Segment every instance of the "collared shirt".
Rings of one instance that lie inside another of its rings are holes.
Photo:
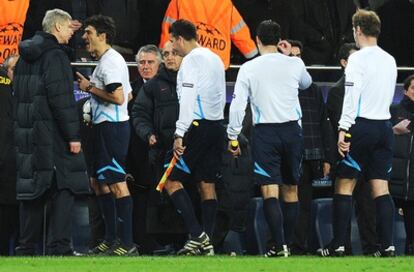
[[[230,109],[229,125],[227,131],[229,139],[236,139],[242,128],[242,123],[244,118],[246,105],[249,99],[252,112],[253,124],[274,123],[281,123],[299,120],[302,115],[298,95],[298,89],[305,89],[309,87],[312,82],[311,77],[307,71],[303,62],[300,58],[286,56],[279,53],[269,53],[247,62],[241,66],[237,78],[233,98]]]

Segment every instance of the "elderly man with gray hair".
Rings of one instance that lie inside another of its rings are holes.
[[[145,253],[152,253],[146,248],[158,248],[155,242],[150,236],[145,235],[146,225],[145,218],[146,216],[148,192],[150,185],[154,183],[154,172],[149,163],[149,148],[147,142],[139,138],[134,129],[131,129],[131,134],[127,160],[127,173],[128,171],[127,181],[130,189],[134,207],[133,212],[133,231],[134,241],[141,245],[141,252]],[[132,98],[128,105],[128,111],[131,116],[132,107],[144,83],[150,80],[158,73],[162,60],[161,52],[156,45],[148,44],[141,47],[136,55],[137,68],[138,72],[138,79],[132,83]],[[130,124],[132,128],[133,126],[131,117]]]
[[[19,245],[16,249],[16,255],[36,255],[36,248],[39,243],[42,233],[42,226],[48,226],[43,231],[47,231],[47,236],[44,253],[51,255],[73,255],[71,244],[71,215],[74,202],[74,194],[89,192],[88,178],[86,174],[86,167],[80,141],[80,125],[73,93],[73,78],[69,59],[61,45],[67,44],[72,36],[73,32],[70,15],[63,10],[55,9],[47,11],[42,23],[43,31],[39,31],[30,39],[24,41],[19,45],[20,57],[14,72],[13,88],[16,99],[15,143],[17,147],[17,198],[20,202],[20,213],[21,219]],[[46,212],[48,222],[44,224]]]

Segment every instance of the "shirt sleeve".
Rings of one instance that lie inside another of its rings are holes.
[[[312,78],[306,69],[306,68],[302,60],[301,62],[301,73],[299,81],[299,89],[301,90],[305,90],[310,87],[310,86],[312,83]]]
[[[176,123],[176,129],[175,134],[182,137],[184,136],[191,124],[194,118],[194,110],[196,102],[197,94],[197,87],[198,89],[197,81],[198,71],[196,63],[189,58],[185,63],[183,63],[180,69],[180,72],[182,76],[182,80],[177,87],[181,91],[177,92],[180,94],[179,100],[180,108],[179,113],[179,117]]]
[[[103,70],[103,81],[105,86],[115,83],[121,83],[122,85],[123,79],[122,81],[123,74],[122,76],[121,71],[115,63],[108,63]]]
[[[339,127],[347,131],[354,123],[359,111],[360,104],[360,100],[362,88],[362,82],[363,70],[360,63],[359,63],[351,56],[349,59],[348,64],[345,70],[345,92],[344,97],[343,108],[341,116],[339,123]]]
[[[239,71],[235,85],[233,96],[233,99],[230,106],[229,120],[229,124],[227,130],[228,138],[232,140],[236,140],[242,129],[242,125],[245,114],[245,110],[248,102],[250,86],[249,81],[246,75],[246,72],[243,66],[242,66]]]

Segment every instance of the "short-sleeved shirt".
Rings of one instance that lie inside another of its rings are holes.
[[[124,96],[124,103],[121,105],[114,104],[106,101],[92,94],[91,102],[92,116],[92,124],[98,124],[106,121],[111,122],[120,122],[129,120],[129,117],[127,109],[128,99],[128,95],[132,90],[129,80],[129,72],[124,58],[117,52],[111,48],[102,55],[97,66],[92,74],[90,82],[96,87],[105,91],[109,84],[118,83],[122,84]]]

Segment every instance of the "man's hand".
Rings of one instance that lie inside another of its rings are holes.
[[[395,135],[401,135],[405,134],[410,133],[410,129],[409,131],[408,127],[411,122],[410,120],[406,119],[404,119],[398,123],[393,127],[393,131]]]
[[[70,152],[74,154],[78,154],[81,150],[81,143],[79,142],[69,142],[69,146]]]
[[[150,147],[154,146],[157,142],[156,136],[153,134],[149,137],[148,142],[148,143]]]
[[[78,30],[82,27],[82,23],[77,20],[72,20],[71,23],[71,29],[72,27],[73,31],[77,31]]]
[[[90,84],[89,80],[84,77],[81,73],[77,72],[76,73],[77,77],[78,77],[77,81],[79,85],[79,87],[82,91],[86,91],[86,89]]]
[[[338,150],[339,154],[343,157],[345,157],[345,153],[348,153],[350,149],[351,143],[349,142],[345,142],[345,136],[346,132],[344,131],[339,131],[338,140]]]
[[[179,137],[174,140],[173,148],[174,152],[174,157],[178,160],[183,153],[185,149],[185,147],[183,145],[183,139],[180,137]]]
[[[327,162],[323,162],[323,176],[326,177],[330,174],[331,165]]]
[[[278,44],[277,47],[278,51],[283,54],[289,56],[291,54],[292,46],[289,42],[285,40],[281,40]]]
[[[232,141],[231,139],[228,143],[228,150],[231,154],[232,156],[236,158],[237,157],[241,155],[241,152],[240,145],[237,145],[237,147],[232,146]]]

